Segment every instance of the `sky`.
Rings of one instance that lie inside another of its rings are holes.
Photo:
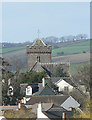
[[[17,43],[22,42],[32,41],[38,37],[38,28],[40,32],[40,35],[39,33],[40,38],[45,37],[43,38],[50,36],[60,37],[69,35],[86,34],[89,36],[90,36],[90,3],[88,2],[4,2],[6,3],[2,3],[2,41],[5,42]]]

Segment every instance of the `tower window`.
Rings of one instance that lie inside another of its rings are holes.
[[[40,62],[40,56],[37,56],[37,61]]]
[[[39,63],[40,61],[40,55],[39,57]]]

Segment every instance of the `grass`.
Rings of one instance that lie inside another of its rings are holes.
[[[66,45],[66,46],[55,49],[52,50],[52,56],[57,56],[58,54],[59,53],[64,52],[63,56],[64,55],[76,54],[80,53],[87,52],[90,50],[90,41],[81,41],[83,42],[73,43],[69,45]]]
[[[90,46],[90,40],[86,40],[88,41],[83,41],[75,43],[73,43],[69,45],[68,44],[68,48],[70,46]]]
[[[83,41],[75,43],[73,43],[68,45],[62,46],[64,47],[57,48],[52,50],[52,56],[56,56],[58,52],[59,53],[64,52],[64,55],[73,54],[78,53],[82,53],[84,51],[89,51],[90,47],[90,40],[86,41]],[[0,53],[5,53],[12,52],[13,53],[26,48],[26,46],[19,46],[17,47],[12,47],[0,49]]]
[[[52,50],[52,56],[56,56],[58,54],[56,53],[64,52],[64,55],[74,54],[81,53],[84,51],[86,51],[86,52],[90,50],[89,46],[80,46],[82,47],[77,46],[74,46],[70,47],[63,47],[56,49]]]
[[[6,110],[4,113],[5,118],[7,119],[11,119],[11,120],[15,118],[16,118],[20,120],[21,119],[23,119],[24,117],[24,120],[27,118],[36,118],[36,115],[33,113],[32,113],[31,109],[27,110],[28,109],[24,110],[26,109],[21,109],[16,111],[12,110]],[[20,118],[20,119],[19,119],[19,118]]]
[[[4,53],[8,52],[13,51],[24,49],[27,47],[25,46],[20,47],[22,46],[18,47],[12,47],[0,49],[0,53]]]
[[[82,54],[83,51],[87,51],[86,52],[90,50],[90,40],[87,41],[83,41],[75,43],[69,44],[65,46],[55,49],[52,50],[52,56],[55,60],[56,58],[56,62],[58,60],[62,61],[63,59],[64,61],[68,59],[67,58],[71,59],[71,61],[75,61],[75,63],[84,62],[85,62],[84,59],[85,59],[89,60],[87,58],[89,57],[85,55],[88,53],[84,54],[84,53]],[[19,58],[24,60],[26,63],[26,46],[21,46],[23,47],[19,46],[21,47],[14,47],[6,48],[0,49],[0,53],[2,50],[3,54],[4,52],[3,57],[9,58],[10,56],[10,58],[13,57],[17,59],[19,56]],[[77,67],[81,65],[82,64],[72,64],[71,69],[72,74],[76,73],[77,71]],[[57,56],[57,53],[59,53],[63,51],[64,53],[64,55],[61,55]],[[21,71],[23,72],[26,70],[24,69]],[[80,54],[77,54],[78,53]],[[53,57],[54,56],[56,57]]]

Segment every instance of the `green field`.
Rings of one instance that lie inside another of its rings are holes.
[[[90,40],[86,40],[88,41],[83,41],[75,43],[68,45],[69,46],[73,46],[71,45],[76,46],[90,46]]]
[[[70,72],[73,76],[73,74],[77,74],[80,69],[82,66],[90,64],[90,62],[82,62],[84,63],[75,64],[71,64],[70,68]]]
[[[60,54],[63,55],[68,55],[73,54],[77,54],[90,51],[90,41],[85,41],[81,42],[75,43],[68,45],[55,49],[52,50],[52,56],[58,56],[59,52],[60,53],[64,52],[62,53],[64,54]]]
[[[71,70],[72,74],[76,73],[77,69],[77,66],[80,66],[81,64],[86,62],[90,60],[89,55],[90,57],[90,52],[89,54],[90,48],[90,40],[86,41],[84,41],[68,44],[63,46],[59,48],[55,49],[52,50],[52,60],[55,62],[65,62],[69,61],[73,64],[71,66]],[[26,66],[27,62],[26,64],[27,60],[26,51],[26,46],[21,46],[17,47],[12,47],[0,49],[0,54],[1,52],[4,54],[2,54],[4,58],[8,58],[13,59],[11,58],[15,59],[13,58],[19,59],[23,61],[24,66]],[[59,55],[56,53],[60,53],[63,52],[65,53],[63,55]],[[25,69],[21,70],[24,71],[25,71]],[[83,53],[83,51],[85,52],[87,53]]]
[[[25,46],[21,46],[23,47],[20,46],[18,47],[12,47],[0,49],[0,53],[4,53],[12,51],[12,52],[18,50],[25,49],[27,47]]]
[[[83,51],[88,52],[90,49],[90,40],[86,41],[83,41],[79,42],[66,45],[62,47],[58,48],[52,50],[52,56],[57,56],[57,54],[63,52],[64,54],[62,55],[66,55],[73,54],[82,53]],[[26,46],[21,46],[23,47],[19,46],[17,47],[12,47],[0,49],[0,53],[5,53],[18,51],[26,48]]]

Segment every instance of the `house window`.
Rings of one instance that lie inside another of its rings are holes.
[[[69,92],[69,87],[67,86],[64,87],[64,92]]]

